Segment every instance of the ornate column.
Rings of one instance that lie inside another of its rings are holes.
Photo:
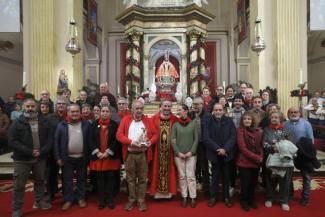
[[[201,33],[199,38],[198,39],[199,44],[200,42],[199,54],[199,58],[198,58],[200,61],[199,68],[199,72],[201,76],[201,77],[199,80],[199,89],[201,92],[203,87],[204,88],[208,83],[207,79],[208,79],[207,69],[205,59],[205,52],[206,48],[205,43],[207,36],[205,33]]]
[[[128,47],[126,53],[126,85],[125,83],[127,96],[129,99],[129,103],[132,103],[132,100],[137,97],[140,93],[141,92],[140,87],[141,72],[140,65],[140,41],[143,34],[142,32],[136,31],[132,31],[128,33],[127,32]]]
[[[191,96],[199,94],[202,90],[203,87],[207,85],[207,83],[205,79],[206,78],[205,49],[205,44],[206,34],[197,30],[192,30],[187,33],[188,34],[190,46],[189,51],[188,77],[188,92]]]

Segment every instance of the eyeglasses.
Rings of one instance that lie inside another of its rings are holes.
[[[299,113],[299,111],[291,111],[288,113]]]
[[[126,103],[118,103],[118,105],[122,105]]]

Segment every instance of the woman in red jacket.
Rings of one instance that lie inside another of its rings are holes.
[[[239,169],[240,182],[241,188],[240,199],[240,203],[243,210],[247,211],[251,208],[256,209],[257,207],[255,199],[255,189],[257,184],[259,171],[263,158],[262,132],[256,125],[256,122],[253,115],[249,112],[245,112],[241,118],[240,123],[240,128],[237,129],[237,143],[239,150],[237,165]]]
[[[114,196],[117,194],[113,191],[117,188],[116,177],[116,173],[119,173],[120,168],[121,164],[120,160],[121,154],[121,148],[120,144],[116,140],[116,135],[118,124],[112,120],[110,118],[111,111],[109,106],[102,106],[100,112],[100,116],[99,120],[94,121],[92,125],[92,133],[91,156],[91,160],[89,165],[90,169],[96,171],[97,175],[97,184],[99,199],[99,209],[104,209],[107,203],[110,209],[114,209],[115,206],[114,201]]]

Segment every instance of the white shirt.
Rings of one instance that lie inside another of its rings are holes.
[[[143,128],[145,128],[144,123],[141,121],[137,121],[133,120],[130,125],[128,132],[128,138],[133,141],[139,141],[140,139],[143,135]],[[130,151],[142,151],[145,149],[134,146],[129,146],[128,149]]]

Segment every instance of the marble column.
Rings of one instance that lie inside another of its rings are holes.
[[[306,23],[307,17],[307,5],[306,0],[297,1],[293,0],[277,0],[273,1],[261,0],[252,0],[250,3],[250,22],[252,27],[250,33],[251,37],[250,42],[254,42],[254,36],[253,25],[257,15],[262,19],[262,29],[266,44],[266,49],[258,56],[252,50],[249,53],[251,64],[249,80],[253,85],[256,92],[268,86],[278,89],[278,103],[281,107],[285,115],[289,107],[298,105],[298,97],[290,97],[290,91],[294,89],[298,89],[297,85],[300,81],[300,68],[302,72],[303,81],[306,81],[307,67],[307,53],[306,49],[307,43],[306,37],[307,31],[307,27]]]
[[[297,88],[297,84],[299,83],[300,75],[300,57],[303,53],[301,52],[300,31],[301,26],[300,23],[300,15],[301,17],[300,8],[301,5],[294,0],[288,0],[284,1],[280,0],[276,0],[276,7],[277,15],[276,13],[277,25],[277,41],[278,45],[277,54],[277,61],[278,63],[277,68],[278,74],[277,78],[278,94],[278,101],[284,112],[286,113],[287,109],[292,106],[297,105],[297,98],[290,97],[290,91]]]
[[[53,81],[55,78],[55,72],[53,71],[54,61],[54,45],[53,47],[54,39],[54,0],[26,0],[22,2],[23,6],[23,19],[24,23],[23,28],[23,52],[24,62],[25,82],[27,85],[27,91],[33,93],[38,100],[40,91],[47,88],[53,96],[56,90],[56,86]]]
[[[24,56],[24,71],[26,75],[25,81],[27,85],[27,90],[34,94],[38,98],[41,90],[48,89],[51,94],[52,99],[56,99],[57,86],[58,82],[59,72],[64,69],[68,77],[68,85],[72,92],[72,100],[78,95],[78,90],[81,89],[83,82],[83,4],[82,0],[23,0],[23,10],[24,32],[23,36]],[[69,36],[69,21],[72,17],[77,21],[78,35],[78,39],[82,48],[81,53],[77,54],[74,58],[64,50]]]

